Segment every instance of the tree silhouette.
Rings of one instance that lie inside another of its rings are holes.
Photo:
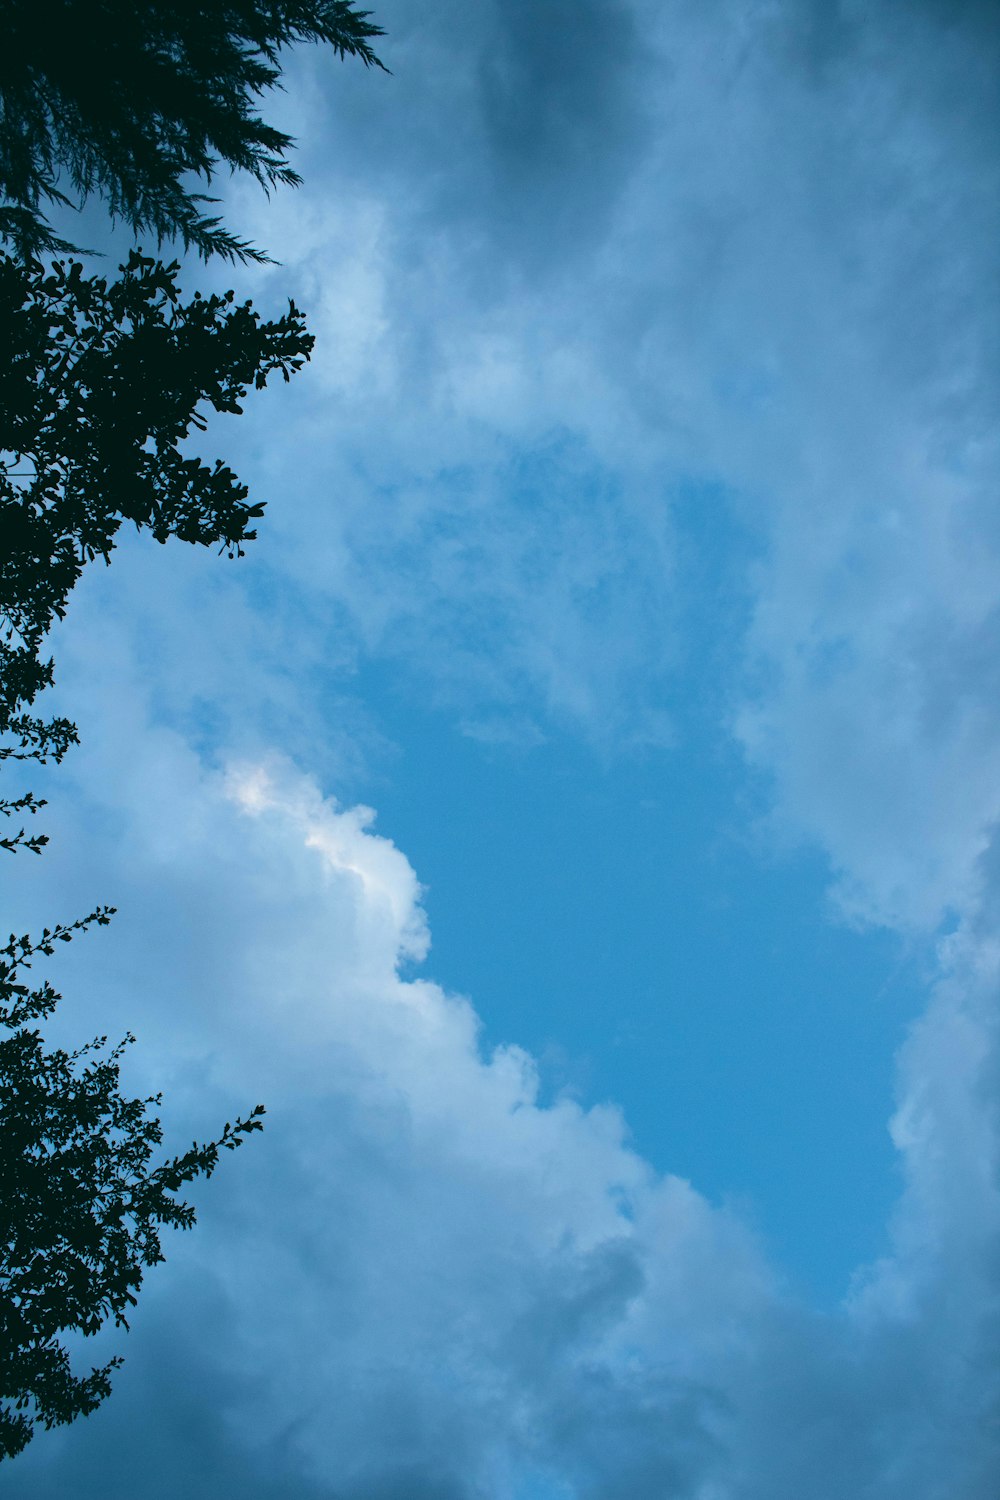
[[[61,997],[47,982],[33,988],[19,982],[37,955],[52,955],[56,942],[67,942],[93,924],[106,925],[114,909],[104,907],[75,922],[45,930],[37,941],[12,935],[0,954],[0,1022],[11,1034],[0,1039],[0,1288],[0,1458],[15,1456],[26,1446],[39,1422],[48,1429],[92,1412],[110,1392],[110,1375],[122,1362],[118,1356],[84,1376],[74,1376],[63,1337],[70,1331],[93,1336],[108,1318],[128,1330],[127,1310],[135,1304],[144,1269],[163,1260],[159,1227],[191,1228],[196,1218],[193,1207],[174,1196],[185,1183],[213,1173],[221,1150],[239,1148],[247,1134],[260,1129],[263,1106],[225,1126],[220,1136],[152,1168],[148,1163],[163,1135],[158,1121],[146,1114],[162,1097],[126,1098],[119,1093],[120,1060],[131,1034],[108,1053],[104,1036],[73,1052],[44,1049],[41,1034],[26,1024],[50,1014]]]
[[[295,41],[326,42],[340,55],[382,67],[369,44],[382,31],[348,0],[217,0],[199,7],[178,0],[10,0],[0,7],[0,241],[13,252],[0,257],[0,762],[59,761],[78,738],[73,723],[28,712],[54,676],[42,646],[86,564],[110,557],[122,524],[241,555],[262,509],[223,461],[193,457],[187,444],[211,411],[238,413],[245,394],[279,372],[285,381],[308,359],[313,342],[296,307],[269,323],[233,295],[180,298],[178,269],[133,250],[117,281],[84,274],[80,263],[38,258],[72,248],[50,226],[44,210],[97,195],[133,230],[232,260],[267,260],[205,211],[207,186],[221,165],[248,172],[265,188],[300,181],[285,157],[292,139],[260,119],[254,101],[280,81],[280,52]],[[123,1327],[146,1268],[162,1258],[158,1229],[193,1225],[195,1211],[175,1194],[260,1126],[261,1105],[209,1142],[150,1168],[161,1127],[147,1112],[160,1098],[128,1099],[119,1093],[119,1063],[131,1034],[108,1053],[103,1036],[72,1053],[46,1049],[37,1027],[61,998],[51,987],[22,984],[32,960],[114,914],[102,906],[81,920],[9,940],[0,961],[0,1459],[20,1453],[35,1431],[89,1413],[107,1396],[117,1359],[76,1377],[64,1337],[93,1334],[110,1318]],[[27,790],[0,800],[0,851],[39,853],[48,840],[28,829],[43,801]]]
[[[79,263],[22,264],[0,255],[0,343],[9,352],[0,386],[0,760],[59,760],[77,735],[66,719],[41,720],[24,712],[52,678],[53,664],[39,656],[44,637],[88,561],[110,558],[121,524],[239,554],[263,508],[220,459],[208,464],[182,448],[190,433],[205,428],[204,410],[238,413],[249,387],[261,388],[275,372],[286,380],[308,359],[313,342],[295,305],[269,323],[232,295],[180,298],[177,268],[133,252],[116,281],[84,276]],[[50,1015],[60,997],[47,983],[33,990],[18,981],[33,959],[114,913],[104,906],[77,922],[45,930],[38,941],[12,935],[0,958],[0,1087],[0,1459],[20,1453],[39,1422],[48,1427],[90,1412],[107,1396],[116,1359],[84,1376],[73,1375],[64,1334],[93,1334],[110,1318],[123,1326],[146,1267],[162,1259],[158,1226],[191,1227],[195,1210],[173,1196],[184,1183],[213,1171],[221,1149],[232,1149],[260,1125],[261,1105],[214,1140],[153,1169],[148,1164],[162,1131],[146,1109],[161,1098],[126,1099],[118,1091],[120,1057],[131,1035],[105,1056],[106,1037],[70,1053],[45,1050],[40,1032],[27,1024]],[[0,815],[33,814],[45,803],[29,792],[0,801]],[[40,851],[47,839],[21,830],[0,840],[2,849]]]
[[[75,248],[54,233],[43,211],[48,204],[79,205],[94,193],[104,197],[113,217],[162,243],[175,237],[204,257],[217,253],[231,259],[267,260],[263,253],[233,235],[204,209],[215,200],[190,186],[191,177],[209,187],[220,165],[251,174],[264,188],[300,182],[286,157],[293,140],[255,113],[258,97],[279,84],[281,50],[301,40],[329,44],[341,58],[355,56],[366,66],[382,67],[370,44],[383,31],[349,0],[215,0],[194,6],[184,0],[24,0],[3,5],[0,17],[0,235],[21,257]]]
[[[107,563],[123,522],[148,531],[161,543],[172,537],[240,554],[264,508],[248,501],[248,489],[220,459],[208,464],[182,446],[193,431],[205,430],[205,409],[239,414],[249,386],[260,390],[275,372],[286,381],[308,358],[314,342],[293,302],[280,319],[264,323],[249,303],[237,303],[232,293],[182,300],[177,286],[178,267],[132,252],[117,281],[84,276],[80,263],[57,262],[49,269],[0,255],[0,346],[8,352],[0,373],[0,733],[17,741],[0,747],[0,758],[23,758],[30,748],[60,758],[76,734],[63,720],[44,723],[21,712],[52,679],[52,663],[40,660],[41,645],[54,617],[63,617],[69,593],[87,563],[101,556]],[[5,804],[10,811],[35,811],[34,800]]]

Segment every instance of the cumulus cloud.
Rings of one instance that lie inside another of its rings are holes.
[[[176,1364],[221,1418],[188,1434],[143,1482],[145,1493],[171,1493],[192,1468],[191,1445],[205,1444],[204,1485],[218,1469],[220,1444],[240,1466],[307,1477],[329,1494],[519,1494],[518,1472],[562,1466],[561,1449],[592,1426],[576,1396],[602,1407],[606,1392],[623,1405],[643,1320],[632,1331],[633,1304],[644,1292],[641,1239],[671,1246],[664,1311],[686,1359],[642,1401],[668,1418],[663,1433],[646,1437],[671,1465],[681,1461],[666,1436],[676,1428],[697,1448],[703,1398],[689,1374],[732,1337],[724,1308],[755,1297],[766,1279],[749,1236],[680,1181],[659,1182],[628,1146],[618,1112],[564,1100],[540,1109],[535,1065],[516,1046],[481,1055],[476,1017],[468,1002],[408,973],[427,947],[415,876],[402,854],[368,827],[370,813],[326,805],[312,786],[280,769],[235,768],[226,780],[203,773],[180,745],[146,744],[130,812],[130,843],[144,843],[168,807],[183,820],[183,838],[153,838],[146,847],[164,914],[135,916],[103,1009],[105,1025],[134,1012],[134,984],[145,988],[148,1082],[168,1088],[178,1133],[212,1105],[229,1108],[249,1081],[269,1100],[270,1130],[263,1152],[241,1154],[191,1244],[175,1247],[160,1295],[154,1290],[132,1386],[67,1448],[64,1462],[99,1468],[104,1493],[128,1493],[139,1461],[129,1431],[136,1401],[176,1409]],[[176,993],[186,954],[214,953],[219,985],[187,998]],[[58,1440],[23,1461],[26,1484],[61,1484]],[[703,1318],[699,1285],[706,1256],[720,1265],[712,1319]],[[198,1325],[174,1341],[175,1297],[197,1312]],[[145,890],[133,866],[128,880],[133,913]],[[214,1330],[207,1363],[199,1352],[205,1323]],[[154,812],[138,788],[155,783],[159,792]],[[166,1373],[157,1366],[162,1339],[172,1342]],[[131,800],[127,781],[116,799],[119,810]],[[179,1419],[156,1415],[158,1433]]]
[[[407,1497],[689,1497],[693,1500],[857,1495],[987,1498],[996,1442],[990,1423],[998,1192],[990,1161],[996,1047],[993,968],[946,986],[904,1055],[895,1135],[909,1174],[892,1257],[866,1273],[843,1310],[820,1318],[789,1297],[745,1224],[677,1178],[658,1176],[631,1148],[620,1112],[563,1098],[541,1105],[535,1061],[514,1045],[483,1052],[474,1008],[418,972],[429,941],[414,870],[363,809],[339,808],[283,760],[210,772],[179,739],[146,734],[126,752],[112,732],[94,745],[120,836],[90,836],[90,879],[128,881],[129,899],[113,957],[75,954],[75,986],[100,983],[102,1026],[137,1024],[135,993],[144,994],[136,1085],[166,1088],[172,1134],[183,1139],[258,1094],[269,1102],[268,1130],[200,1191],[201,1224],[148,1280],[113,1401],[83,1425],[35,1444],[18,1463],[21,1494],[198,1495],[239,1487],[250,1496]],[[82,816],[64,811],[63,839]]]

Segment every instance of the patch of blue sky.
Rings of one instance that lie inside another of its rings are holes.
[[[512,455],[488,527],[497,558],[480,552],[462,586],[444,594],[426,580],[437,555],[465,546],[455,516],[476,474],[450,473],[415,533],[368,563],[391,598],[394,583],[409,612],[368,648],[348,607],[299,592],[259,542],[238,566],[179,552],[150,616],[129,612],[131,645],[155,690],[157,716],[213,762],[232,754],[239,713],[252,748],[277,743],[302,762],[344,806],[359,800],[378,809],[377,829],[406,853],[424,886],[433,948],[424,971],[447,988],[470,996],[482,1021],[484,1047],[515,1042],[539,1058],[544,1099],[566,1090],[585,1104],[609,1100],[621,1108],[637,1148],[658,1170],[679,1174],[714,1201],[736,1201],[773,1249],[777,1265],[800,1290],[828,1306],[845,1293],[853,1270],[883,1252],[899,1167],[887,1128],[895,1051],[925,1000],[923,952],[909,954],[896,935],[846,926],[828,907],[829,864],[810,848],[776,850],[764,826],[770,793],[726,733],[727,705],[748,685],[741,653],[750,601],[748,580],[763,545],[723,487],[687,480],[660,500],[671,540],[672,578],[642,551],[640,526],[611,558],[600,549],[601,506],[619,500],[613,481],[577,442],[561,434],[533,454]],[[530,639],[511,657],[516,610],[548,583],[561,517],[580,517],[580,560],[587,586],[561,596],[562,627],[607,656],[603,665],[576,658],[573,673],[591,689],[577,718],[552,701],[546,680],[531,677]],[[124,546],[115,574],[86,580],[80,594],[105,614],[168,555],[139,541]],[[179,618],[210,619],[215,599],[221,634],[242,635],[232,671],[223,644],[197,690],[198,641],[177,634]],[[503,532],[515,540],[517,589],[489,588],[508,550]],[[238,680],[251,660],[265,690],[249,710]],[[162,689],[185,660],[182,692]],[[229,618],[228,606],[243,597],[248,613]],[[257,633],[275,661],[255,653]],[[641,651],[627,634],[645,630]],[[293,715],[314,714],[295,730]]]
[[[445,717],[391,691],[385,669],[366,668],[360,682],[401,751],[364,793],[379,807],[378,829],[405,849],[425,887],[433,944],[426,968],[440,983],[474,997],[486,1047],[516,1041],[540,1058],[544,1091],[620,1104],[638,1149],[660,1170],[682,1175],[713,1200],[739,1200],[793,1282],[827,1303],[843,1295],[854,1267],[882,1253],[887,1215],[899,1190],[897,1160],[886,1128],[894,1052],[925,997],[920,969],[891,934],[857,931],[830,920],[825,898],[830,875],[821,856],[803,852],[775,860],[746,839],[738,810],[748,785],[740,764],[704,731],[681,734],[677,747],[603,759],[577,740],[555,732],[542,744],[521,748],[458,737]]]
[[[595,724],[587,736],[555,726],[539,704],[528,734],[517,712],[496,704],[464,734],[456,733],[456,711],[432,706],[403,663],[365,660],[351,687],[372,709],[391,749],[342,794],[377,806],[380,831],[405,849],[425,887],[433,944],[428,970],[441,984],[472,996],[484,1025],[484,1046],[517,1042],[539,1057],[546,1097],[567,1090],[586,1103],[610,1099],[621,1106],[637,1147],[659,1170],[680,1174],[715,1201],[736,1200],[754,1221],[792,1283],[828,1305],[845,1293],[853,1269],[883,1253],[890,1209],[899,1192],[898,1161],[886,1127],[895,1051],[925,1000],[924,959],[888,932],[849,928],[828,908],[829,866],[820,853],[802,848],[780,854],[755,830],[768,798],[722,729],[727,694],[737,691],[747,569],[758,549],[721,490],[691,482],[674,494],[671,509],[681,585],[674,607],[684,616],[683,647],[659,681],[659,703],[649,703],[646,677],[612,709],[620,725],[659,713],[671,729],[666,744],[617,743]],[[489,653],[472,612],[463,617],[469,654]]]

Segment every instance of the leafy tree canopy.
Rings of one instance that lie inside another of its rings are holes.
[[[8,1033],[0,1039],[0,1406],[0,1458],[11,1458],[28,1444],[38,1423],[50,1428],[92,1412],[109,1393],[111,1372],[122,1363],[120,1356],[80,1377],[73,1373],[64,1337],[69,1333],[94,1335],[109,1318],[124,1329],[145,1269],[163,1260],[160,1227],[190,1228],[195,1222],[194,1207],[175,1196],[184,1184],[213,1173],[221,1150],[233,1150],[261,1126],[262,1105],[224,1128],[221,1135],[151,1168],[150,1161],[163,1136],[159,1123],[146,1112],[162,1098],[125,1098],[119,1091],[120,1060],[131,1035],[108,1053],[104,1036],[71,1053],[44,1048],[40,1033],[28,1024],[51,1013],[61,997],[47,981],[34,988],[22,982],[36,955],[52,955],[56,942],[66,942],[93,924],[106,925],[114,909],[101,907],[84,919],[44,931],[39,939],[12,936],[0,952],[0,1026]]]
[[[300,182],[286,157],[293,139],[264,121],[256,111],[258,97],[279,83],[281,49],[300,41],[327,43],[339,54],[382,68],[371,44],[383,31],[349,0],[112,0],[8,0],[0,8],[0,236],[22,257],[75,248],[54,233],[43,211],[47,205],[81,203],[94,193],[104,196],[113,216],[162,242],[176,237],[202,255],[262,261],[266,255],[235,237],[204,209],[215,200],[189,186],[192,177],[209,186],[220,164],[249,173],[265,187]]]
[[[193,457],[183,446],[192,432],[205,429],[205,411],[238,413],[247,391],[279,372],[286,381],[308,359],[313,341],[296,306],[269,323],[231,294],[182,299],[177,284],[178,268],[133,252],[116,280],[85,276],[79,263],[23,263],[0,254],[0,482],[0,760],[59,760],[78,736],[68,719],[41,720],[24,712],[52,679],[53,665],[39,654],[44,637],[88,561],[110,558],[121,524],[239,553],[262,510],[227,466]],[[103,1036],[75,1051],[47,1050],[34,1023],[50,1015],[60,997],[48,983],[33,988],[23,982],[34,958],[94,924],[106,925],[114,909],[105,906],[79,921],[44,931],[39,940],[11,935],[0,961],[0,1460],[23,1450],[39,1424],[48,1427],[88,1414],[108,1395],[117,1358],[83,1376],[73,1374],[66,1335],[95,1333],[109,1318],[125,1328],[145,1269],[162,1259],[160,1227],[191,1227],[195,1210],[175,1195],[184,1184],[213,1172],[221,1149],[232,1149],[260,1125],[261,1106],[210,1141],[153,1168],[149,1163],[162,1137],[159,1122],[147,1112],[161,1098],[129,1099],[119,1091],[119,1064],[130,1037],[108,1053]],[[0,818],[29,817],[45,803],[29,792],[0,799]],[[22,828],[0,837],[0,851],[40,850],[47,840]]]
[[[40,660],[40,644],[54,617],[64,615],[67,598],[86,563],[100,556],[107,562],[123,521],[150,531],[160,543],[172,537],[240,553],[264,507],[249,502],[247,489],[220,459],[210,464],[188,452],[184,440],[205,426],[204,410],[237,413],[249,387],[262,388],[275,372],[287,380],[308,358],[314,342],[293,302],[278,320],[263,321],[249,303],[237,303],[232,293],[183,300],[177,286],[178,270],[133,251],[116,281],[84,276],[79,263],[57,262],[49,269],[0,255],[0,343],[7,355],[0,369],[0,733],[13,733],[20,743],[0,748],[0,759],[36,750],[57,755],[67,742],[55,729],[24,718],[21,711],[51,679],[51,663]]]
[[[133,251],[118,280],[85,276],[79,263],[40,264],[38,256],[74,249],[54,233],[45,211],[98,195],[132,230],[232,260],[266,260],[260,251],[233,236],[204,206],[215,201],[202,192],[221,165],[248,172],[265,188],[299,182],[286,157],[292,140],[255,113],[259,96],[280,83],[280,51],[295,41],[316,41],[381,68],[370,44],[382,31],[348,0],[0,0],[0,240],[14,255],[0,254],[0,717],[0,761],[60,760],[78,736],[68,719],[41,720],[26,711],[52,679],[53,663],[42,658],[43,639],[88,561],[110,558],[122,523],[239,554],[262,511],[227,465],[194,457],[186,444],[210,411],[238,413],[247,390],[300,369],[313,347],[297,307],[269,323],[232,295],[180,298],[177,268]],[[93,1410],[106,1397],[118,1358],[80,1378],[71,1370],[66,1335],[92,1334],[110,1318],[123,1327],[146,1268],[161,1259],[160,1227],[190,1227],[195,1213],[176,1193],[260,1126],[261,1108],[180,1156],[150,1167],[161,1132],[146,1110],[160,1099],[128,1099],[119,1092],[119,1064],[130,1037],[108,1053],[102,1037],[72,1053],[46,1049],[34,1023],[49,1015],[60,998],[50,986],[24,984],[32,960],[113,913],[105,906],[77,922],[8,941],[0,959],[0,1459],[21,1452],[39,1423],[49,1428]],[[43,802],[27,792],[0,800],[0,830],[27,823]],[[22,828],[0,834],[0,851],[40,850],[47,840]]]

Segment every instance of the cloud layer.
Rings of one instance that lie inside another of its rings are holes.
[[[415,972],[428,942],[414,873],[400,851],[371,829],[369,813],[325,803],[310,783],[280,763],[207,774],[181,743],[148,745],[134,792],[113,797],[129,838],[116,854],[98,842],[105,884],[127,883],[131,899],[112,954],[75,954],[75,984],[103,975],[102,1025],[133,1022],[138,986],[146,1008],[136,1087],[165,1087],[177,1138],[211,1127],[211,1114],[248,1104],[247,1082],[269,1102],[268,1131],[203,1189],[200,1227],[149,1280],[114,1399],[85,1425],[35,1444],[19,1463],[24,1494],[117,1494],[206,1494],[238,1484],[247,1495],[388,1496],[799,1497],[989,1496],[996,1453],[996,1252],[1000,1213],[995,1174],[996,960],[955,940],[953,969],[903,1054],[894,1131],[907,1176],[890,1258],[864,1272],[841,1312],[820,1317],[788,1298],[746,1227],[677,1178],[659,1178],[630,1148],[620,1114],[562,1099],[541,1108],[533,1060],[513,1046],[482,1055],[472,1007]]]
[[[993,1500],[998,1454],[997,895],[996,523],[997,24],[989,6],[814,4],[459,5],[440,0],[416,17],[387,5],[392,80],[336,76],[302,61],[286,104],[309,187],[267,209],[238,192],[232,214],[286,263],[254,280],[255,296],[301,296],[322,339],[308,382],[257,407],[225,440],[271,506],[266,533],[240,579],[196,561],[132,553],[84,586],[58,650],[85,740],[56,811],[59,848],[13,897],[28,914],[128,893],[117,928],[75,951],[67,982],[101,1030],[140,1030],[135,1086],[164,1087],[180,1139],[262,1096],[270,1125],[204,1192],[200,1226],[150,1281],[113,1402],[86,1424],[36,1443],[18,1464],[25,1496],[293,1495],[342,1500],[844,1500]],[[288,757],[334,789],[379,738],[377,717],[350,699],[351,672],[381,662],[475,737],[531,741],[568,725],[612,757],[684,736],[684,695],[699,681],[763,787],[771,835],[823,851],[840,914],[939,943],[927,1009],[900,1052],[892,1128],[904,1179],[888,1257],[859,1271],[844,1307],[822,1316],[794,1300],[742,1221],[640,1160],[615,1109],[540,1102],[534,1061],[514,1046],[483,1054],[474,1007],[421,975],[428,939],[417,875],[362,811],[327,802]]]
[[[838,896],[855,917],[926,929],[976,896],[976,867],[995,817],[995,603],[1000,566],[991,502],[996,478],[998,125],[992,86],[1000,40],[986,7],[764,5],[722,0],[691,17],[686,6],[600,5],[480,6],[471,17],[443,3],[414,18],[388,11],[394,79],[325,79],[315,60],[303,62],[289,108],[311,189],[272,208],[241,194],[233,211],[285,261],[260,289],[296,286],[320,336],[316,365],[287,411],[280,442],[272,426],[239,435],[272,506],[269,563],[323,605],[332,650],[391,660],[473,732],[539,733],[570,724],[609,748],[670,741],[686,684],[710,663],[749,758],[771,780],[779,826],[824,848],[839,874]],[[707,568],[726,582],[717,624],[700,593]]]

